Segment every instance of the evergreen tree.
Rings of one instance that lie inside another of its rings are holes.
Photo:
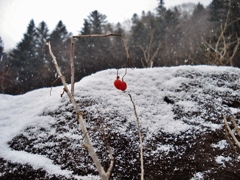
[[[91,26],[91,33],[94,34],[101,34],[102,32],[102,28],[104,24],[106,24],[107,21],[106,20],[107,16],[98,12],[96,9],[95,11],[94,11],[88,16],[89,22]]]
[[[77,81],[78,80],[82,77],[97,71],[105,69],[109,67],[109,57],[110,53],[108,51],[112,50],[110,48],[109,50],[110,42],[110,38],[103,38],[95,37],[93,38],[83,38],[76,40],[75,47],[76,60],[75,61],[76,65],[75,65],[77,73],[75,76]],[[106,33],[106,22],[106,15],[99,13],[96,9],[96,11],[91,12],[87,19],[84,19],[84,25],[81,31],[80,30],[80,35],[93,34],[99,34]]]
[[[228,6],[229,0],[213,0],[211,4],[210,5],[210,12],[211,18],[210,16],[210,21],[221,22],[225,20],[228,10]]]
[[[35,44],[36,40],[35,28],[35,24],[33,20],[31,20],[28,26],[27,31],[24,35],[24,36],[21,42],[17,44],[17,46],[10,54],[10,58],[11,68],[16,72],[17,78],[20,82],[21,83],[18,88],[17,92],[20,93],[25,92],[27,91],[35,88],[32,83],[37,75],[37,70],[38,64],[36,63],[37,61]]]
[[[116,25],[116,31],[115,29],[114,33],[124,35],[125,33],[124,29],[122,28],[121,23],[118,22]]]
[[[42,21],[36,29],[37,41],[37,43],[38,47],[42,47],[43,44],[49,40],[49,30],[46,23],[43,21]]]
[[[47,59],[46,58],[47,51],[44,52],[42,47],[44,46],[45,42],[48,42],[50,38],[49,33],[49,31],[47,25],[43,20],[36,29],[36,44],[35,46],[37,50],[37,53],[39,57],[39,64],[41,61],[45,63]]]
[[[139,20],[139,18],[137,14],[135,13],[134,12],[132,19],[131,18],[133,26],[136,25],[136,24]]]
[[[203,38],[206,38],[211,32],[211,28],[208,24],[207,22],[209,18],[209,11],[202,4],[198,3],[195,7],[192,14],[188,20],[181,18],[180,20],[181,32],[181,36],[179,44],[181,45],[180,48],[180,56],[181,64],[192,64],[190,65],[199,64],[204,64],[205,62],[205,57],[202,49],[203,45]]]
[[[179,47],[179,45],[175,42],[178,42],[180,38],[181,34],[180,33],[179,18],[178,20],[179,15],[178,11],[175,7],[174,11],[169,9],[166,12],[164,18],[164,26],[165,31],[164,36],[164,48],[161,50],[164,52],[164,56],[163,58],[165,62],[163,63],[166,65],[179,65],[178,56],[177,58]]]
[[[56,27],[53,31],[50,36],[50,40],[52,48],[52,50],[54,54],[55,55],[62,72],[66,77],[69,77],[70,74],[69,69],[70,71],[69,64],[70,44],[70,38],[71,34],[69,33],[68,32],[66,27],[63,23],[62,21],[59,21]],[[47,66],[48,72],[50,73],[49,77],[51,76],[52,82],[54,79],[53,75],[57,72],[55,72],[55,68],[52,63],[48,63]]]
[[[206,12],[205,11],[205,10],[204,6],[200,3],[198,3],[196,7],[195,7],[191,17],[193,20],[198,21],[201,17],[202,13]]]
[[[4,50],[4,45],[2,40],[0,36],[0,59],[3,54]]]
[[[164,15],[166,11],[166,9],[164,5],[164,3],[165,5],[164,0],[160,0],[157,8],[157,12],[159,16],[164,16]]]
[[[9,66],[7,54],[4,51],[4,45],[2,40],[0,36],[0,93],[13,93],[13,88],[14,84],[17,85],[17,81],[15,80],[14,73]]]
[[[136,67],[142,67],[142,65],[141,61],[142,61],[144,57],[143,56],[142,50],[141,50],[140,46],[146,46],[147,42],[146,41],[147,36],[146,34],[146,30],[144,25],[140,18],[139,18],[137,14],[134,14],[132,18],[132,25],[131,32],[131,36],[128,43],[132,58],[134,62],[133,62]]]
[[[46,23],[43,20],[38,26],[36,29],[36,45],[35,43],[37,58],[36,62],[38,69],[37,68],[38,77],[37,81],[34,82],[35,86],[39,88],[40,87],[42,87],[51,86],[52,78],[50,77],[51,75],[48,70],[49,70],[48,67],[49,62],[51,62],[51,58],[48,51],[48,48],[45,48],[45,42],[48,42],[50,38],[49,31],[49,30]]]
[[[84,19],[84,22],[82,30],[80,31],[81,33],[81,35],[85,35],[93,33],[91,31],[91,26],[90,22],[86,19]]]
[[[109,48],[109,55],[110,57],[108,58],[109,68],[120,68],[124,65],[126,64],[127,56],[126,57],[126,52],[124,48],[123,42],[122,42],[121,38],[117,37],[112,37],[111,39],[110,37],[111,43]],[[125,39],[125,32],[120,23],[118,23],[110,29],[110,33],[118,34],[123,36]]]

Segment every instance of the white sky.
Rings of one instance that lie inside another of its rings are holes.
[[[73,33],[75,36],[82,29],[83,21],[92,11],[97,10],[101,13],[106,15],[109,23],[115,23],[119,22],[121,23],[128,19],[131,19],[132,15],[136,13],[140,15],[143,10],[146,12],[150,10],[150,11],[155,12],[155,8],[157,7],[159,0],[121,0],[123,1],[115,0],[69,0],[65,1],[61,0],[0,0],[0,37],[2,38],[4,45],[4,49],[7,50],[15,47],[16,43],[20,42],[24,34],[31,19],[33,19],[36,26],[42,21],[46,22],[50,31],[52,31],[61,19],[66,26],[68,31]],[[205,6],[210,4],[211,0],[165,0],[165,5],[167,8],[184,3],[189,2],[197,3],[200,2]]]

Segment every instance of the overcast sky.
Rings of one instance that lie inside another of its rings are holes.
[[[66,26],[68,31],[73,33],[76,36],[81,29],[83,24],[83,19],[87,17],[92,11],[97,10],[101,13],[106,15],[109,23],[115,23],[119,22],[121,23],[128,19],[131,19],[132,15],[136,13],[140,15],[143,10],[146,12],[150,10],[150,11],[155,12],[155,8],[157,7],[159,1],[157,0],[110,0],[42,0],[0,0],[0,36],[3,41],[5,50],[15,47],[16,43],[20,42],[24,34],[31,19],[33,19],[37,27],[41,21],[45,21],[50,31],[54,29],[59,21],[61,19]],[[211,0],[165,0],[165,5],[167,8],[184,3],[189,2],[197,3],[199,2],[206,6],[210,4]]]

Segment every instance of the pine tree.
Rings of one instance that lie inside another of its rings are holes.
[[[108,68],[121,68],[124,64],[125,66],[127,58],[126,56],[126,52],[124,48],[123,43],[121,39],[122,38],[116,37],[111,37],[110,39],[110,43],[109,48],[104,48],[107,50],[108,56],[109,56],[107,60],[108,64]],[[119,22],[115,25],[108,25],[108,32],[111,33],[122,35],[125,39],[125,32],[120,23]]]
[[[84,19],[84,22],[82,30],[80,31],[82,35],[85,35],[93,33],[91,31],[91,26],[90,22],[86,19]]]
[[[211,4],[210,5],[210,12],[211,16],[210,21],[214,21],[219,22],[224,21],[224,20],[226,17],[228,10],[228,6],[229,0],[213,0]]]
[[[181,53],[182,64],[192,64],[190,65],[199,64],[204,64],[205,62],[204,51],[202,50],[203,42],[203,38],[206,38],[211,32],[211,28],[208,24],[207,22],[209,18],[209,11],[200,3],[198,3],[195,7],[192,14],[188,20],[181,18],[181,23],[180,23],[182,35],[180,42],[181,46],[181,50],[180,55]]]
[[[0,59],[3,54],[4,50],[4,45],[2,40],[0,36]]]
[[[138,16],[137,14],[134,14],[132,18],[131,36],[128,43],[129,45],[130,50],[132,58],[135,61],[133,62],[136,67],[142,67],[142,65],[141,61],[142,61],[144,57],[143,56],[142,50],[141,50],[140,46],[145,46],[147,42],[146,41],[146,37],[147,37],[146,33],[146,29],[145,29],[144,25],[141,20]]]
[[[166,11],[166,9],[164,5],[165,4],[163,0],[160,0],[159,4],[157,8],[157,12],[159,16],[164,16],[164,15]]]
[[[107,23],[106,18],[107,18],[106,15],[100,13],[96,10],[94,11],[88,16],[89,22],[91,25],[91,33],[94,34],[101,34],[102,32],[102,26]]]
[[[35,43],[37,58],[36,63],[35,63],[38,68],[37,69],[37,77],[34,83],[35,87],[39,88],[42,87],[51,86],[52,79],[48,67],[50,61],[51,63],[51,58],[47,49],[48,48],[44,48],[45,44],[45,42],[48,42],[50,38],[49,31],[47,24],[43,21],[42,22],[41,21],[36,29],[36,43]]]
[[[11,51],[10,56],[10,60],[11,68],[15,71],[17,75],[17,79],[19,80],[21,84],[20,84],[18,89],[18,93],[23,92],[25,92],[35,88],[31,85],[37,75],[37,66],[36,61],[37,61],[35,44],[36,40],[35,28],[35,24],[33,20],[31,20],[28,26],[27,31],[24,35],[24,36],[21,42],[17,44],[17,47]]]
[[[0,93],[15,94],[16,94],[15,89],[16,91],[16,87],[20,84],[19,83],[16,79],[15,73],[14,72],[9,65],[9,61],[8,56],[4,51],[4,45],[2,40],[0,36]]]
[[[70,77],[69,59],[70,47],[70,39],[71,33],[68,33],[66,26],[65,26],[61,20],[60,20],[50,35],[50,41],[52,49],[53,52],[56,57],[59,67],[60,67],[62,72],[65,77]],[[48,73],[45,73],[45,78],[48,79],[49,79],[49,84],[55,80],[56,78],[54,75],[56,74],[55,69],[55,68],[52,63],[48,62],[49,63],[45,63],[45,69],[48,70]],[[55,81],[57,82],[53,85],[57,85],[60,84],[60,81]]]
[[[36,29],[37,41],[38,44],[37,45],[42,48],[42,43],[43,45],[45,41],[46,43],[49,39],[49,31],[47,25],[43,20]]]
[[[200,3],[198,3],[196,7],[195,7],[192,15],[191,18],[192,19],[196,21],[198,21],[201,17],[202,13],[206,12],[205,11],[205,10],[204,6]]]
[[[109,65],[108,61],[109,59],[109,54],[107,51],[111,49],[109,49],[110,43],[110,39],[108,38],[83,38],[76,40],[75,46],[75,50],[76,60],[75,59],[76,67],[76,71],[79,73],[74,77],[78,78],[75,80],[78,80],[82,77],[100,70],[106,69]],[[106,15],[99,13],[96,9],[96,11],[91,12],[87,19],[84,19],[84,25],[81,31],[80,30],[80,35],[93,34],[98,34],[107,33],[104,31],[104,27],[106,24]]]

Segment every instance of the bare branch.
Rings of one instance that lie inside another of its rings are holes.
[[[154,39],[155,29],[152,29],[150,35],[150,39],[148,44],[145,49],[144,49],[142,45],[139,45],[139,46],[143,53],[145,62],[147,65],[147,67],[152,67],[152,66],[154,59],[158,53],[161,47],[161,46],[160,42],[157,46],[157,48],[154,52],[152,56],[151,51],[153,48],[158,42],[154,41]],[[144,64],[142,60],[141,58],[142,64],[144,67]]]
[[[139,45],[139,46],[143,53],[144,57],[144,59],[147,65],[148,65],[148,58],[146,54],[146,49],[145,51],[142,45]]]
[[[72,36],[72,38],[80,38],[95,37],[106,37],[113,36],[122,37],[122,35],[116,34],[90,34],[86,35],[82,35],[76,36]]]

